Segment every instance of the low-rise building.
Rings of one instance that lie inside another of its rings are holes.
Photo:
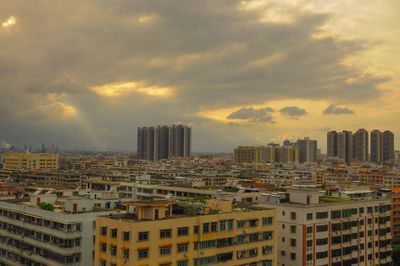
[[[128,210],[126,214],[98,217],[96,221],[97,226],[96,233],[95,265],[169,265],[188,266],[213,265],[248,265],[271,266],[276,264],[275,210],[261,209],[232,209],[231,201],[213,200],[204,208],[199,208],[200,212],[193,212],[193,205],[186,206],[167,201],[138,201],[128,204]]]
[[[389,266],[392,262],[391,255],[392,251],[391,244],[391,200],[387,198],[364,199],[362,195],[357,199],[348,199],[332,197],[320,197],[320,191],[313,187],[297,187],[288,189],[289,199],[284,202],[272,202],[259,205],[277,209],[278,237],[278,266],[291,266],[308,265],[319,266],[328,265],[332,266],[347,265],[374,265]]]
[[[94,253],[94,244],[95,218],[99,215],[106,215],[117,212],[111,210],[118,199],[89,199],[85,197],[77,197],[59,198],[54,194],[37,194],[30,199],[19,199],[0,201],[0,265],[30,265],[41,266],[50,265],[54,266],[63,265],[93,265]]]
[[[53,170],[58,169],[59,155],[55,153],[42,153],[20,152],[8,152],[3,155],[4,159],[3,158],[4,164],[4,169],[11,170],[18,170],[22,169],[35,170],[49,170],[49,169]]]

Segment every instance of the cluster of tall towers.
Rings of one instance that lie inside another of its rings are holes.
[[[180,125],[148,127],[138,127],[137,138],[137,149],[139,159],[157,161],[177,157],[189,157],[191,153],[191,129],[189,126],[178,124]]]
[[[367,130],[363,129],[359,129],[354,133],[344,130],[342,132],[332,131],[327,132],[327,158],[332,160],[337,159],[341,160],[349,164],[352,162],[366,162],[368,161],[380,164],[389,162],[395,158],[394,149],[394,134],[390,131],[387,130],[383,132],[376,130],[371,131],[370,138]]]

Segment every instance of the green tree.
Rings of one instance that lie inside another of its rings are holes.
[[[46,203],[42,202],[43,203],[39,203],[38,206],[39,208],[43,210],[54,211],[54,205],[50,203]]]

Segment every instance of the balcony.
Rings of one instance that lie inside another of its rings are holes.
[[[2,230],[1,231],[1,235],[5,236],[22,241],[36,247],[44,248],[50,251],[64,256],[68,256],[76,253],[81,252],[80,247],[61,247],[57,245],[55,245],[49,242],[45,242],[41,241],[25,236],[17,234],[15,234]]]
[[[19,220],[8,218],[9,217],[0,216],[0,221],[1,221],[14,225],[28,229],[41,232],[55,236],[61,238],[74,238],[81,237],[81,233],[80,231],[76,231],[74,232],[65,230],[65,231],[55,229],[30,223]]]

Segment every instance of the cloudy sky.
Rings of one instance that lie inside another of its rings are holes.
[[[193,151],[229,151],[236,145],[264,144],[307,136],[318,139],[324,152],[326,131],[359,128],[393,130],[396,135],[396,147],[400,141],[400,27],[400,0],[249,0],[245,1],[225,0],[117,0],[72,0],[64,1],[42,0],[0,0],[0,139],[12,144],[25,145],[55,144],[64,148],[82,147],[86,148],[136,150],[136,127],[161,124],[186,123],[193,127]]]

